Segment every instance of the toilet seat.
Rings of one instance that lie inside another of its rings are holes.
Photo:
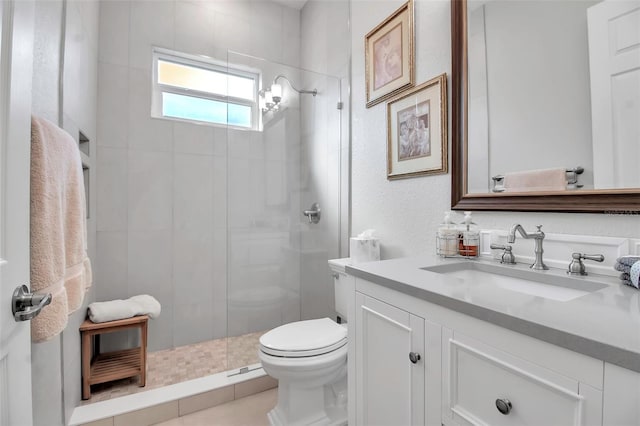
[[[347,331],[345,327],[336,323],[327,317],[322,319],[301,321],[285,324],[266,333],[260,338],[260,351],[273,356],[291,358],[310,357],[325,354],[336,350],[347,344]]]

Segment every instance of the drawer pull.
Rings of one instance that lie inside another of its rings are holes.
[[[421,357],[419,353],[411,352],[409,354],[409,358],[412,363],[415,364],[421,359]]]
[[[508,399],[504,398],[500,398],[495,400],[496,407],[500,413],[504,415],[508,415],[510,412],[512,408],[512,404],[511,403]]]

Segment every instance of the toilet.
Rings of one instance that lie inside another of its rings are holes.
[[[347,425],[347,327],[328,318],[291,322],[278,327],[264,334],[260,339],[259,357],[265,372],[279,381],[277,406],[267,414],[271,426],[316,425]],[[329,262],[334,272],[334,284],[336,288],[336,309],[342,318],[346,318],[346,292],[339,288],[341,275],[334,269],[338,266]]]

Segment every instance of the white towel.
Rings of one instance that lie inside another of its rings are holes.
[[[32,117],[31,132],[31,194],[30,229],[31,263],[30,268],[31,291],[52,294],[52,301],[31,323],[32,341],[37,342],[48,340],[63,331],[68,321],[68,315],[81,307],[86,289],[91,285],[91,267],[86,251],[87,244],[86,231],[86,209],[83,170],[78,145],[70,135],[52,123],[42,118]]]
[[[519,172],[506,173],[504,179],[504,186],[505,192],[523,192],[542,191],[546,192],[551,191],[562,191],[566,190],[567,181],[566,174],[566,170],[562,168],[556,168],[554,169],[544,169]]]
[[[129,318],[140,315],[148,315],[151,319],[155,319],[160,315],[161,309],[160,303],[153,297],[149,295],[138,295],[125,300],[118,299],[111,301],[91,303],[88,307],[89,317],[92,322],[99,323]]]

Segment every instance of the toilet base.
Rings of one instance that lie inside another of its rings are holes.
[[[271,426],[341,426],[347,424],[347,380],[346,376],[335,383],[321,387],[309,388],[295,386],[294,384],[285,384],[280,382],[278,390],[278,402],[275,408],[268,413],[268,419]]]

